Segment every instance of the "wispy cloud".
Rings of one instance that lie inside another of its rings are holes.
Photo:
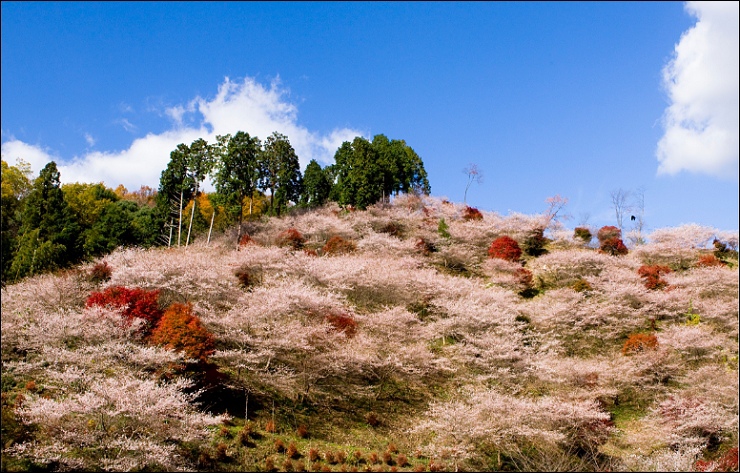
[[[121,125],[124,129],[126,131],[130,133],[133,133],[137,131],[137,127],[133,124],[127,119],[126,118],[122,118],[118,120],[117,119],[116,123]]]
[[[699,21],[684,33],[675,48],[673,60],[663,69],[664,84],[671,103],[663,116],[665,132],[658,144],[656,155],[659,161],[658,174],[675,174],[683,170],[721,177],[733,177],[737,180],[739,148],[738,144],[739,74],[739,2],[688,2],[685,9]]]
[[[85,133],[84,135],[86,142],[90,148],[91,147],[94,146],[96,142],[93,136],[89,133]]]
[[[180,143],[190,143],[199,137],[214,143],[216,135],[245,131],[263,140],[275,131],[287,135],[300,158],[302,169],[312,158],[326,165],[332,162],[335,151],[343,142],[365,134],[359,131],[347,128],[338,128],[325,133],[311,131],[299,124],[297,107],[286,99],[287,91],[277,79],[267,88],[250,77],[236,83],[226,78],[213,98],[196,97],[187,103],[168,108],[163,113],[172,120],[172,127],[161,134],[150,133],[134,140],[128,149],[114,152],[94,151],[66,160],[53,156],[48,150],[13,139],[2,144],[3,156],[20,157],[31,163],[33,171],[37,173],[49,161],[53,159],[57,162],[63,182],[103,182],[111,188],[123,183],[128,188],[137,188],[141,185],[157,186],[162,171],[166,168],[170,153]],[[129,131],[135,131],[136,127],[124,118],[118,122]]]

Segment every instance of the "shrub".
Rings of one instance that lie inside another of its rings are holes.
[[[488,251],[489,257],[502,259],[514,262],[518,261],[521,257],[522,251],[516,241],[510,237],[506,236],[501,236],[493,241]]]
[[[371,452],[369,456],[369,463],[374,464],[378,464],[380,461],[377,453],[375,452]]]
[[[622,349],[622,354],[626,355],[638,353],[649,350],[653,350],[657,349],[658,343],[657,337],[651,334],[635,333],[636,334],[631,334],[625,342]]]
[[[367,423],[368,424],[373,427],[379,426],[380,422],[378,416],[374,412],[370,412],[366,414],[365,419]]]
[[[604,226],[597,232],[597,236],[598,240],[601,244],[607,240],[614,238],[619,239],[622,237],[620,229],[616,227],[612,226]]]
[[[344,464],[346,461],[346,454],[343,450],[338,450],[335,454],[336,461],[340,464]]]
[[[245,265],[237,269],[234,274],[239,281],[240,285],[244,288],[249,288],[256,285],[260,284],[262,281],[262,271],[260,268],[250,267]]]
[[[294,442],[291,442],[288,446],[286,450],[286,456],[293,459],[298,458],[298,451],[297,447]]]
[[[269,433],[273,433],[276,432],[276,426],[274,421],[270,420],[266,422],[265,427],[265,431]]]
[[[545,254],[548,251],[543,247],[548,243],[548,239],[544,237],[544,228],[535,228],[529,232],[527,236],[524,240],[522,246],[523,251],[528,255],[535,257]]]
[[[589,282],[582,278],[578,278],[569,286],[577,292],[584,292],[591,291],[594,289]]]
[[[282,453],[286,451],[286,448],[283,441],[280,439],[275,439],[274,442],[274,447],[276,452],[278,453]]]
[[[205,362],[215,351],[214,336],[202,326],[198,317],[192,313],[192,305],[186,304],[174,303],[165,311],[156,327],[152,332],[150,338],[151,342],[169,349],[185,353],[188,357]]]
[[[290,247],[296,250],[302,248],[305,241],[304,238],[300,232],[294,228],[290,228],[278,234],[277,241],[278,246],[285,247]]]
[[[265,471],[275,471],[277,470],[274,463],[274,459],[272,457],[268,457],[265,461]]]
[[[356,246],[354,242],[346,240],[339,236],[332,236],[327,242],[322,249],[322,254],[329,255],[338,255],[350,253],[356,249]]]
[[[660,277],[663,274],[669,273],[673,271],[668,266],[658,265],[644,265],[638,268],[638,273],[644,280],[644,284],[647,289],[654,290],[664,289],[669,283]]]
[[[525,268],[517,268],[514,272],[514,276],[517,284],[521,286],[522,290],[531,289],[533,284],[533,276],[532,272]]]
[[[405,467],[409,465],[408,460],[406,456],[402,454],[399,454],[396,459],[396,462],[399,467]]]
[[[227,445],[224,443],[219,443],[216,447],[216,459],[222,462],[228,459],[227,451]]]
[[[483,215],[477,208],[466,206],[463,212],[463,219],[467,221],[472,220],[483,220]]]
[[[91,269],[88,277],[91,282],[96,283],[100,283],[105,282],[111,279],[112,269],[107,262],[103,261],[103,262],[95,264]]]
[[[307,438],[308,436],[308,431],[306,425],[302,424],[297,428],[296,433],[296,435],[301,438]]]
[[[308,453],[308,457],[311,462],[317,462],[320,458],[318,450],[315,448],[311,448]]]
[[[327,450],[324,455],[324,458],[327,463],[331,464],[335,464],[336,460],[334,454],[331,450]]]
[[[239,241],[239,246],[242,247],[252,244],[256,245],[257,243],[251,237],[248,233],[244,233],[241,237]]]
[[[439,219],[438,229],[438,233],[440,237],[447,239],[449,239],[451,236],[449,232],[449,227],[447,223],[445,222],[444,218]]]
[[[341,314],[330,314],[325,317],[326,321],[331,325],[336,332],[343,332],[347,338],[352,338],[356,334],[357,324],[353,317],[349,315],[339,313]]]
[[[574,238],[580,239],[587,244],[591,241],[593,236],[591,232],[588,228],[584,227],[576,227],[574,231]]]
[[[624,255],[628,253],[628,250],[621,239],[615,237],[607,239],[601,242],[600,249],[603,252],[609,254],[613,256]]]
[[[154,290],[150,291],[137,288],[130,289],[122,286],[114,286],[106,289],[102,292],[93,292],[88,298],[86,302],[86,307],[91,307],[95,306],[122,309],[122,316],[126,322],[130,325],[134,318],[141,318],[147,322],[141,330],[148,333],[160,320],[163,314],[158,304],[159,290]]]
[[[438,251],[434,244],[420,237],[416,240],[415,247],[422,255],[427,256],[432,253]]]
[[[389,465],[393,464],[393,457],[391,452],[389,451],[385,451],[383,454],[383,462]]]
[[[712,267],[723,266],[726,264],[715,255],[714,254],[708,255],[702,255],[696,264],[697,267]]]
[[[727,472],[734,471],[738,471],[739,462],[738,447],[736,446],[730,449],[719,458],[713,461],[703,460],[698,460],[695,464],[695,469],[698,471],[723,471]]]
[[[294,471],[294,467],[292,462],[290,458],[287,458],[283,463],[282,467],[285,472],[290,472]]]

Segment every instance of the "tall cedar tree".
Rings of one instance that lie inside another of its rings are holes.
[[[362,209],[388,197],[393,193],[416,191],[429,194],[430,188],[421,158],[402,140],[389,140],[383,135],[376,135],[372,143],[361,137],[357,137],[351,142],[344,142],[335,154],[335,165],[328,170],[334,177],[333,181],[334,185],[330,197],[341,205],[352,205]]]
[[[214,182],[217,192],[225,201],[238,208],[238,229],[237,242],[241,239],[242,228],[243,206],[245,198],[253,196],[259,175],[260,140],[256,137],[251,137],[247,132],[239,131],[234,136],[226,135],[217,137],[219,144],[219,159],[214,169]]]
[[[264,147],[259,160],[259,186],[262,191],[270,190],[270,197],[269,214],[274,215],[280,215],[287,207],[289,202],[297,203],[302,191],[302,181],[299,160],[287,137],[277,132],[275,132],[265,140]]]
[[[177,208],[182,197],[182,206],[195,196],[195,184],[188,174],[188,163],[190,152],[190,148],[181,142],[170,154],[170,160],[166,168],[161,174],[159,187],[156,199],[157,201],[157,215],[163,224],[168,223],[169,219],[177,220],[179,212]]]
[[[22,219],[18,249],[10,268],[10,276],[18,278],[67,265],[81,258],[81,252],[77,245],[77,238],[80,229],[65,200],[60,184],[60,174],[53,160],[45,166],[35,180],[26,201]]]
[[[316,160],[312,159],[307,166],[303,178],[303,192],[301,195],[301,205],[311,208],[314,208],[322,205],[328,200],[331,189],[331,183],[327,174],[321,167]]]

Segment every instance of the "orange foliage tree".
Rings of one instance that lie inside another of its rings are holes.
[[[215,344],[214,337],[206,328],[202,326],[200,320],[193,312],[190,304],[174,303],[165,311],[156,328],[152,332],[149,340],[153,343],[175,351],[184,352],[188,357],[205,362],[215,351]]]

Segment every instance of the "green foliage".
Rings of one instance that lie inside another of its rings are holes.
[[[331,190],[332,184],[327,174],[316,161],[312,159],[307,166],[303,176],[303,191],[300,198],[301,205],[306,207],[313,208],[323,205],[328,200]]]
[[[547,253],[545,246],[549,240],[544,237],[544,228],[535,228],[528,233],[522,244],[522,248],[525,254],[530,256],[537,257]]]
[[[1,236],[0,265],[0,280],[4,286],[12,259],[18,245],[18,237],[22,220],[21,219],[24,201],[31,188],[31,172],[29,164],[19,160],[16,166],[9,166],[7,162],[2,159],[2,171],[1,175],[2,183],[2,194],[0,214],[1,222],[0,230]]]
[[[438,229],[437,230],[440,237],[447,239],[449,239],[451,236],[449,232],[449,227],[447,223],[445,222],[444,218],[441,218],[438,225]]]
[[[262,191],[270,190],[270,199],[269,214],[274,215],[279,215],[286,210],[290,202],[297,203],[302,193],[302,179],[298,157],[286,136],[275,132],[264,142],[264,149],[259,157],[259,186]]]
[[[60,186],[60,175],[53,160],[43,168],[39,176],[34,182],[25,204],[20,231],[21,235],[17,251],[10,268],[10,277],[15,279],[65,266],[79,259],[81,253],[77,245],[77,237],[79,233],[79,227],[70,210]]]
[[[700,315],[694,311],[693,305],[693,301],[689,301],[689,307],[686,314],[685,313],[686,320],[685,324],[689,326],[694,326],[700,324]]]
[[[421,158],[401,140],[389,140],[383,135],[376,135],[372,143],[361,137],[357,137],[351,142],[344,142],[335,154],[335,164],[329,170],[333,178],[334,186],[329,198],[335,200],[341,205],[350,205],[362,209],[388,197],[393,193],[417,191],[428,195],[430,188]]]

